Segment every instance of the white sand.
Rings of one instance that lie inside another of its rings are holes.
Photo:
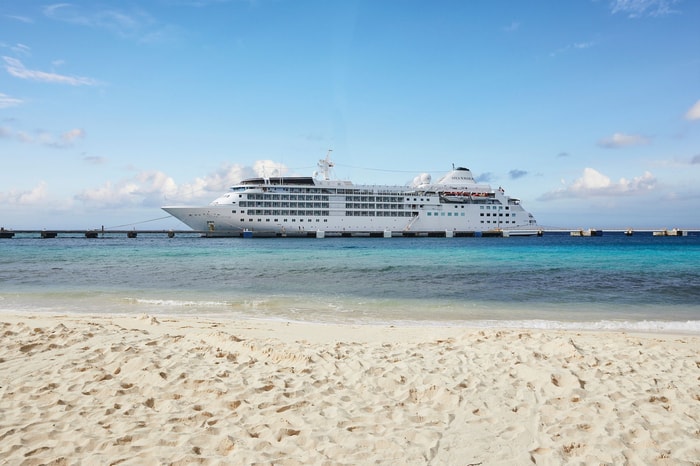
[[[663,465],[700,464],[700,336],[447,328],[407,328],[296,324],[249,321],[99,316],[54,316],[0,315],[0,464],[282,464],[448,464],[452,465],[603,464]]]

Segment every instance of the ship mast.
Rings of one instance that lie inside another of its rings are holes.
[[[333,149],[329,149],[325,158],[318,161],[318,167],[322,176],[323,176],[323,180],[327,181],[330,180],[330,170],[334,167],[334,163],[330,159],[330,155]]]

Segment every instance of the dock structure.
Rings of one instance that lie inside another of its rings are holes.
[[[210,238],[293,238],[341,238],[360,237],[383,238],[417,238],[421,237],[442,238],[503,238],[524,236],[567,235],[575,237],[603,237],[603,229],[579,229],[549,228],[510,230],[497,229],[481,231],[465,231],[449,230],[420,232],[406,231],[332,231],[317,230],[270,232],[260,232],[253,229],[233,232],[185,230],[169,230],[77,229],[12,230],[0,227],[0,239],[23,238],[37,238],[46,239],[83,237],[88,239],[124,237],[135,239],[145,236],[165,235],[169,238],[180,236],[198,236]],[[608,234],[623,234],[629,237],[633,235],[650,235],[662,237],[680,237],[700,235],[700,230],[686,229],[644,229],[634,230],[629,228],[604,230]]]
[[[585,229],[580,229],[578,230],[574,230],[570,232],[570,236],[583,237],[603,236],[603,230],[594,229],[590,229],[584,230]]]
[[[207,233],[190,230],[117,230],[95,229],[86,230],[70,229],[57,229],[27,230],[29,229],[13,230],[3,228],[0,228],[0,239],[9,239],[21,236],[25,237],[27,236],[44,239],[51,239],[65,237],[84,237],[90,239],[105,237],[125,236],[128,238],[137,238],[140,234],[149,235],[166,235],[170,238],[174,238],[176,234],[202,234]]]
[[[688,232],[687,230],[681,230],[676,228],[670,229],[672,230],[665,229],[658,231],[654,231],[653,234],[655,236],[687,236]]]
[[[247,229],[240,232],[207,231],[201,232],[202,236],[214,238],[229,237],[256,238],[285,238],[289,237],[300,238],[344,238],[359,237],[382,238],[418,238],[422,237],[443,238],[478,237],[499,237],[522,236],[543,236],[544,230],[540,229],[534,230],[507,230],[497,229],[482,231],[443,230],[437,231],[393,231],[389,230],[379,231],[357,231],[309,230],[283,231],[279,232],[259,231],[252,229]]]

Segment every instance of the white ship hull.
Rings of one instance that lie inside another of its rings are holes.
[[[201,207],[167,206],[162,208],[196,231],[208,236],[316,236],[351,235],[395,236],[428,235],[463,236],[496,230],[536,234],[538,227],[532,215],[523,209],[518,200],[506,196],[501,189],[493,190],[487,185],[476,184],[468,169],[460,168],[452,171],[435,184],[425,183],[415,187],[399,186],[363,186],[344,181],[328,180],[328,170],[333,163],[327,158],[318,162],[326,177],[321,180],[303,177],[273,178],[256,178],[243,181],[209,205]],[[474,195],[465,195],[456,200],[449,195],[455,188],[467,193],[473,191]]]

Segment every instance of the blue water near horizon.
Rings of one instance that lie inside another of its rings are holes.
[[[542,237],[478,238],[289,238],[283,239],[201,238],[196,235],[140,235],[136,238],[118,236],[90,239],[81,236],[44,239],[26,236],[0,240],[0,311],[19,312],[145,314],[245,318],[322,322],[440,325],[498,326],[594,329],[657,330],[700,332],[700,236],[654,237],[648,234],[605,234],[600,237],[572,237],[562,234],[546,234]]]

